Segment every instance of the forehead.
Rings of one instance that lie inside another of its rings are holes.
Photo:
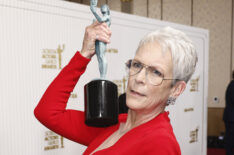
[[[163,52],[159,43],[157,42],[150,42],[143,45],[143,46],[139,48],[135,55],[134,59],[136,59],[147,65],[159,67],[165,71],[169,70],[169,72],[172,68],[172,60],[171,53],[172,52],[168,51]]]

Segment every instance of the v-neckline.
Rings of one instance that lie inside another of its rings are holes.
[[[97,145],[91,153],[91,155],[95,155],[97,152],[105,150],[110,148],[114,146],[127,132],[123,135],[112,145],[106,148],[102,149],[96,151],[97,147],[98,149],[100,145],[101,146],[107,139],[118,131],[121,124],[122,123],[124,122],[125,124],[127,119],[128,114],[126,113],[122,113],[124,114],[119,114],[118,119],[119,123],[115,126],[114,125],[114,129],[115,127],[114,132],[107,134],[103,139],[105,140],[103,141],[98,144]]]
[[[115,128],[117,129],[115,131],[111,133],[106,135],[104,139],[104,141],[103,141],[97,145],[97,146],[91,153],[91,155],[95,155],[97,153],[101,151],[106,151],[104,150],[110,149],[117,145],[117,144],[121,142],[121,140],[125,138],[127,136],[133,132],[133,133],[137,131],[138,129],[143,127],[144,126],[148,124],[152,121],[156,119],[156,118],[162,114],[166,113],[164,112],[166,111],[163,112],[161,113],[151,120],[140,125],[135,127],[128,131],[124,134],[112,145],[106,148],[100,150],[94,151],[104,142],[112,135],[119,130],[119,129],[121,122],[125,122],[126,124],[127,114],[120,114],[119,117],[119,121],[118,126],[117,124]],[[166,112],[167,113],[168,113],[170,112]]]

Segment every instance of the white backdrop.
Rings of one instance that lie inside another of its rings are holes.
[[[85,27],[91,23],[93,18],[88,6],[61,1],[50,0],[0,0],[0,110],[0,155],[39,155],[43,154],[54,155],[52,154],[61,155],[68,154],[73,155],[82,154],[85,147],[64,138],[50,131],[39,123],[33,115],[33,111],[40,98],[50,83],[59,72],[61,68],[65,66],[76,51],[81,49],[83,35]],[[183,155],[206,155],[207,106],[208,52],[208,31],[206,30],[152,19],[111,11],[112,23],[111,28],[113,33],[111,43],[108,47],[106,55],[108,62],[108,69],[107,78],[115,82],[119,87],[119,94],[123,93],[126,86],[125,68],[124,64],[128,59],[133,57],[140,38],[148,32],[168,25],[181,30],[188,34],[195,44],[198,52],[199,59],[197,68],[183,95],[177,101],[175,105],[169,107],[171,121]],[[83,86],[91,80],[99,76],[98,68],[96,58],[89,64],[86,72],[81,78],[70,98],[68,104],[68,108],[83,110]]]

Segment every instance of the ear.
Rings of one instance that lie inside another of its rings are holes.
[[[186,82],[184,81],[179,81],[173,86],[170,97],[172,97],[176,98],[181,94],[182,94],[186,87]]]

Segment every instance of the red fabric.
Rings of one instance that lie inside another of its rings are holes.
[[[64,68],[47,89],[34,111],[35,116],[40,122],[53,131],[69,139],[84,145],[89,146],[84,153],[84,155],[92,153],[101,143],[118,129],[120,122],[126,122],[127,114],[123,114],[119,115],[119,124],[106,128],[89,127],[84,122],[84,112],[75,110],[66,110],[66,104],[69,98],[70,94],[73,90],[79,78],[84,72],[90,60],[82,57],[78,51],[65,68]],[[127,155],[134,154],[171,155],[181,155],[180,149],[173,132],[167,112],[162,113],[152,120],[137,127],[129,131],[123,136],[111,147],[96,152],[95,155],[103,155],[107,154],[110,155],[119,154]]]

